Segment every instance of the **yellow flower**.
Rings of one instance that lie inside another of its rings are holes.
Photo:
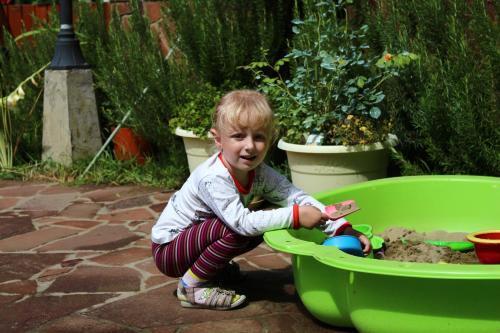
[[[360,131],[364,132],[368,129],[364,126],[361,126],[359,129]]]
[[[353,117],[353,115],[348,115],[347,118],[347,120],[351,120]]]
[[[11,108],[16,106],[17,102],[22,98],[20,95],[15,92],[11,94],[7,97],[7,107]]]
[[[23,89],[22,90],[22,86],[19,86],[17,90],[17,94],[19,95],[20,99],[23,99],[25,95],[25,93]]]

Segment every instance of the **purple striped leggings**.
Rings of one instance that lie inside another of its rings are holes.
[[[240,235],[233,231],[217,218],[208,219],[185,230],[169,243],[163,244],[152,243],[152,248],[153,256],[158,269],[167,276],[176,277],[181,277],[190,267],[194,274],[201,278],[209,280],[213,278],[219,270],[225,267],[231,259],[251,250],[262,242],[262,236],[250,237]]]

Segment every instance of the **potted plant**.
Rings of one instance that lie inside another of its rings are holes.
[[[207,83],[193,86],[192,90],[186,90],[182,95],[179,102],[175,107],[173,111],[174,116],[169,120],[169,126],[172,132],[181,137],[182,137],[188,160],[189,169],[191,173],[196,167],[210,156],[215,153],[216,149],[209,131],[212,125],[212,115],[215,108],[216,104],[222,96],[222,91]]]
[[[405,51],[395,55],[387,52],[380,56],[372,56],[366,40],[367,25],[353,29],[349,24],[349,15],[345,5],[351,2],[344,0],[330,0],[319,2],[305,0],[304,4],[304,19],[297,18],[292,21],[294,36],[291,43],[292,50],[284,57],[272,65],[266,61],[252,63],[244,68],[253,72],[256,79],[260,81],[260,89],[267,94],[272,101],[282,137],[278,144],[279,148],[286,150],[293,183],[307,191],[313,193],[362,181],[385,177],[388,161],[387,144],[391,127],[390,115],[383,112],[382,104],[385,98],[383,87],[392,78],[398,76],[404,67],[418,56]],[[279,70],[288,65],[289,74],[285,79]]]

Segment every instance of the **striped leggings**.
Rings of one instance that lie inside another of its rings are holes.
[[[203,279],[210,280],[216,275],[218,271],[226,266],[232,258],[249,251],[256,247],[262,240],[262,236],[250,237],[240,235],[233,231],[217,218],[208,219],[185,230],[169,243],[163,244],[152,243],[153,257],[158,268],[163,274],[173,277],[180,277],[190,268],[195,275]]]

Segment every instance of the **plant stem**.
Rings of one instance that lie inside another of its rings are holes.
[[[25,126],[27,122],[28,121],[23,122],[23,126],[19,132],[18,136],[17,137],[15,145],[12,153],[13,157],[16,155],[18,147],[21,141],[22,133],[23,133],[26,126]],[[25,120],[29,120],[34,110],[43,91],[43,89],[40,89],[39,93],[30,111],[27,116],[27,119]]]
[[[125,122],[130,115],[132,111],[132,109],[130,109],[125,115],[119,124],[117,125],[115,129],[108,138],[101,148],[96,154],[92,160],[84,171],[79,177],[83,177],[90,169],[94,164],[106,148],[112,140],[118,131]]]

